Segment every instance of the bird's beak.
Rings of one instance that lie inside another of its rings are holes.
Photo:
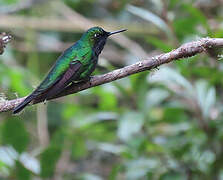
[[[110,32],[108,32],[108,36],[110,36],[114,34],[120,33],[126,31],[127,31],[127,29],[123,29],[121,30]]]

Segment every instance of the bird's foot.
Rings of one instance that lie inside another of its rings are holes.
[[[93,76],[89,76],[86,80],[87,83],[88,81],[91,87],[91,80]]]
[[[93,76],[88,76],[90,77],[87,77],[81,80],[81,82],[86,82],[90,81]]]
[[[91,82],[91,78],[94,76],[91,76],[87,77],[83,79],[76,81],[72,82],[76,84],[81,83],[85,83],[90,82],[91,84],[90,80]]]
[[[84,84],[89,82],[91,86],[91,78],[94,76],[89,76],[89,77],[76,81],[72,81],[71,85],[77,85]]]

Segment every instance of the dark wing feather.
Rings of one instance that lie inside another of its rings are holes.
[[[63,75],[59,81],[48,90],[46,94],[47,98],[46,99],[51,97],[54,96],[59,93],[69,84],[74,80],[78,78],[80,74],[80,71],[79,71],[82,65],[82,63],[81,62],[76,60],[76,61],[71,62],[68,69]]]
[[[40,101],[42,101],[57,94],[63,90],[67,85],[77,78],[80,74],[80,72],[79,71],[82,65],[83,64],[79,61],[76,60],[71,62],[67,71],[56,81],[54,85],[44,91],[41,92],[37,89],[24,100],[24,101],[14,108],[13,113],[14,114],[18,113],[26,106],[32,101],[34,103]]]
[[[34,98],[36,97],[32,94],[30,95],[22,102],[17,106],[14,108],[12,113],[15,114],[19,113],[22,109],[30,103],[33,99]]]

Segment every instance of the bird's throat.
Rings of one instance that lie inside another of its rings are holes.
[[[102,38],[104,39],[100,39],[99,42],[95,43],[94,47],[93,45],[93,50],[98,57],[99,55],[103,49],[105,45],[107,38]]]

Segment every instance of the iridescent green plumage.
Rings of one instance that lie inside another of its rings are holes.
[[[69,48],[59,57],[54,65],[48,74],[39,86],[21,103],[13,110],[14,114],[19,112],[27,105],[31,102],[35,103],[37,101],[42,100],[46,100],[51,97],[61,92],[69,84],[74,81],[82,81],[90,77],[91,73],[95,70],[97,63],[99,54],[100,54],[105,44],[107,39],[110,35],[125,31],[125,30],[118,31],[114,32],[105,32],[102,28],[98,27],[92,27],[88,31],[84,33],[80,40],[78,41]]]

